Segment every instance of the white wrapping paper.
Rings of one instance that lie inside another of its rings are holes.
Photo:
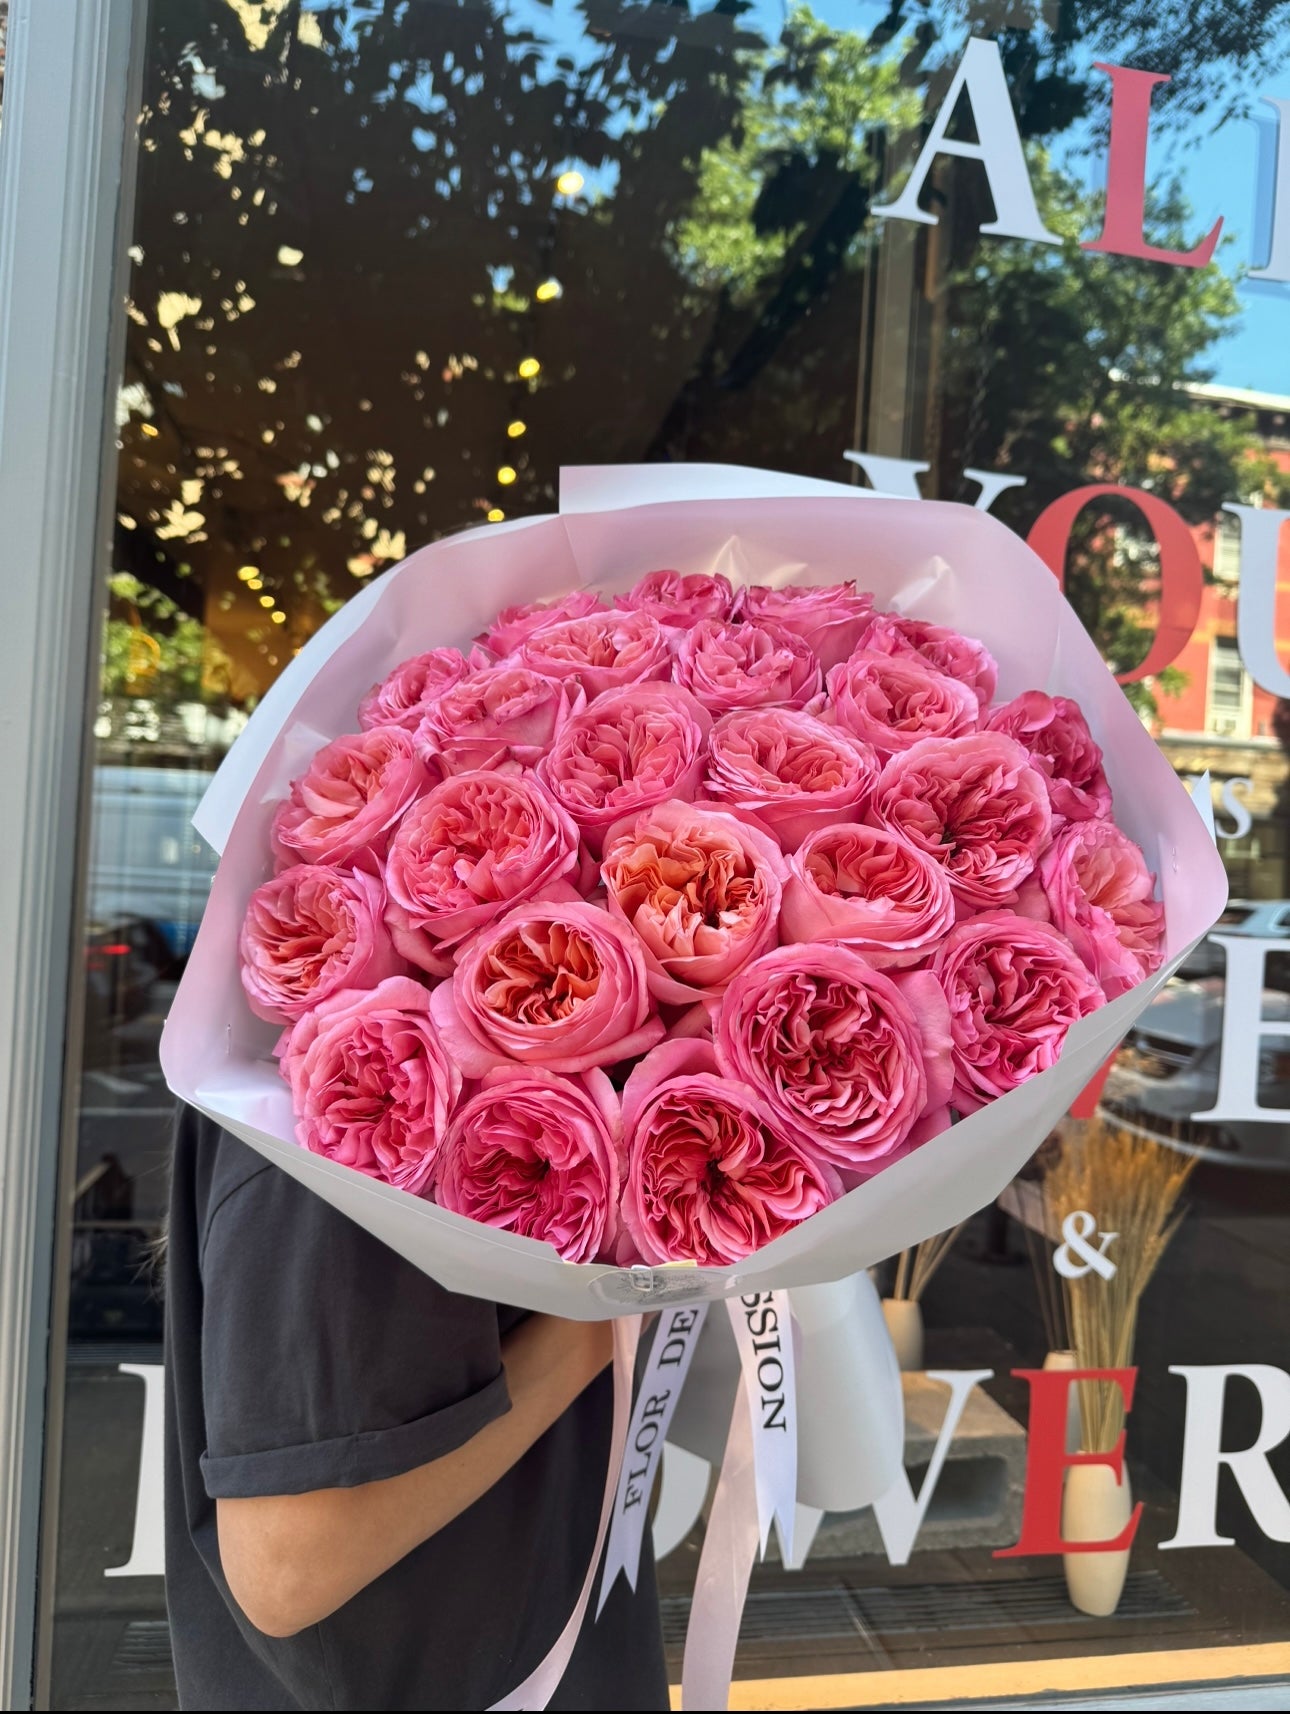
[[[1015,535],[986,514],[964,506],[887,499],[848,487],[726,467],[644,466],[565,473],[560,515],[470,532],[423,548],[348,605],[307,646],[267,696],[219,772],[195,825],[225,855],[162,1041],[162,1062],[170,1087],[450,1289],[578,1319],[605,1318],[657,1307],[839,1280],[960,1221],[998,1195],[1100,1065],[1190,945],[1212,926],[1227,896],[1221,861],[1190,799],[1118,688],[1045,566]],[[733,1268],[619,1267],[564,1262],[544,1243],[482,1226],[297,1147],[288,1092],[270,1056],[278,1030],[253,1018],[244,1001],[237,965],[237,936],[249,895],[271,872],[268,832],[275,807],[318,745],[356,727],[357,698],[403,659],[439,645],[466,646],[501,607],[593,584],[612,595],[661,565],[685,572],[724,572],[734,583],[830,583],[853,577],[882,606],[946,624],[984,641],[999,661],[999,700],[1033,687],[1077,698],[1103,750],[1119,825],[1141,844],[1161,880],[1168,964],[1156,977],[1074,1025],[1059,1065],[966,1119]]]

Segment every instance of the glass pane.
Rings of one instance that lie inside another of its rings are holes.
[[[1160,1553],[1177,1520],[1187,1387],[1170,1365],[1282,1364],[1290,1250],[1290,854],[1289,545],[1260,578],[1253,531],[1224,505],[1290,508],[1290,202],[1273,166],[1290,43],[1290,5],[945,4],[473,0],[437,5],[167,0],[149,18],[126,361],[118,392],[117,529],[108,570],[83,951],[88,995],[72,1239],[58,1555],[51,1566],[53,1707],[169,1706],[167,1636],[150,1497],[156,1491],[160,1302],[148,1258],[164,1202],[170,1105],[155,1060],[160,1025],[196,929],[215,860],[187,824],[201,791],[259,697],[328,615],[417,544],[448,531],[553,509],[561,465],[605,461],[728,460],[986,507],[1019,533],[1058,543],[1070,598],[1178,773],[1208,779],[1234,905],[1138,1022],[1096,1101],[1103,1119],[1195,1166],[1183,1221],[1143,1302],[1126,1458],[1145,1510],[1118,1610],[1096,1618],[1071,1605],[1060,1558],[995,1559],[1018,1536],[1029,1369],[1064,1339],[1031,1174],[961,1234],[923,1293],[924,1356],[906,1378],[911,1482],[927,1471],[947,1393],[925,1370],[986,1369],[908,1555],[872,1514],[825,1519],[804,1571],[757,1570],[737,1670],[746,1676],[950,1666],[966,1696],[977,1665],[1275,1642],[1290,1621],[1290,1564],[1267,1512],[1222,1478],[1216,1545]],[[1237,1378],[1226,1393],[1224,1447],[1250,1447],[1275,1399]],[[690,1537],[662,1562],[668,1636],[681,1638],[696,1549]],[[1242,660],[1236,614],[1242,589],[1277,647]],[[1144,179],[1132,143],[1150,119]],[[1290,1481],[1285,1444],[1267,1467]]]

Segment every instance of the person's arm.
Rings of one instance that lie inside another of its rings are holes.
[[[455,1450],[400,1475],[355,1486],[326,1488],[297,1494],[218,1499],[217,1520],[221,1564],[232,1595],[251,1624],[270,1637],[288,1637],[325,1618],[479,1499],[521,1458],[611,1360],[613,1335],[609,1322],[579,1323],[533,1314],[504,1339],[502,1354],[511,1408]]]

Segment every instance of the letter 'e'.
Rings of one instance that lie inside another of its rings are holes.
[[[1143,1508],[1139,1501],[1123,1531],[1117,1537],[1103,1541],[1066,1542],[1062,1539],[1061,1524],[1064,1472],[1079,1465],[1107,1465],[1122,1483],[1124,1431],[1109,1452],[1067,1454],[1066,1449],[1067,1404],[1070,1386],[1080,1381],[1102,1381],[1120,1387],[1126,1415],[1131,1407],[1137,1370],[1129,1368],[1058,1371],[1015,1370],[1014,1375],[1030,1384],[1030,1408],[1021,1539],[1013,1547],[996,1551],[993,1557],[1127,1550],[1134,1537]]]

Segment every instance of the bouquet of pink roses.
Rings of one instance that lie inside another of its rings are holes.
[[[282,676],[220,773],[197,824],[224,852],[207,915],[168,1025],[162,1054],[171,1086],[450,1287],[567,1315],[594,1316],[837,1280],[958,1221],[997,1194],[1118,1041],[1168,970],[1222,909],[1226,882],[1205,828],[1043,566],[1017,538],[983,513],[751,473],[689,468],[578,473],[561,516],[471,533],[423,549],[340,612]]]

